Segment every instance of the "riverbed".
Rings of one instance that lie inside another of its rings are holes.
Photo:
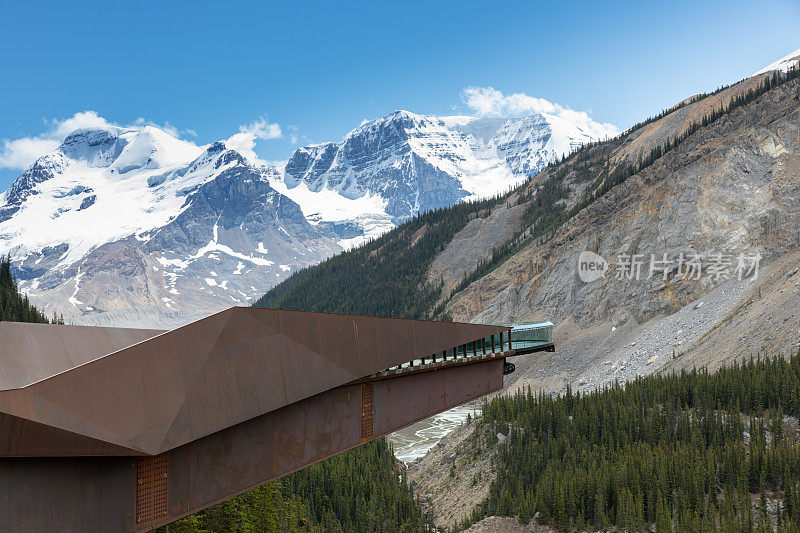
[[[391,434],[386,438],[393,444],[395,456],[406,464],[423,456],[445,436],[466,421],[468,414],[474,418],[475,414],[480,414],[480,408],[468,406],[460,406],[411,425],[397,432]]]

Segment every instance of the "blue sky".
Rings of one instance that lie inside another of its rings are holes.
[[[599,3],[589,2],[335,2],[226,3],[170,2],[83,3],[78,1],[45,3],[0,1],[0,49],[4,50],[0,101],[0,191],[19,174],[20,159],[8,153],[9,141],[58,137],[60,121],[89,110],[116,124],[132,124],[139,118],[176,128],[182,137],[201,144],[229,137],[245,125],[263,126],[255,151],[264,159],[286,159],[302,143],[338,140],[362,121],[399,109],[432,114],[473,113],[460,96],[466,87],[492,87],[505,94],[522,93],[590,113],[594,119],[624,128],[690,95],[741,79],[800,46],[800,3],[795,1],[741,2]],[[265,126],[267,121],[280,126],[280,133]]]

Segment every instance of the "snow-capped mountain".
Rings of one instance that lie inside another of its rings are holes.
[[[284,181],[289,189],[304,186],[314,192],[330,190],[350,199],[378,196],[386,201],[385,212],[397,223],[417,213],[469,198],[490,196],[508,188],[540,170],[550,162],[583,144],[617,133],[590,120],[570,122],[560,116],[536,114],[519,118],[481,118],[462,116],[442,117],[419,115],[405,111],[397,111],[387,116],[367,122],[350,132],[342,142],[314,145],[298,149],[286,164]]]
[[[11,253],[21,286],[47,312],[57,311],[76,321],[121,313],[127,323],[168,321],[172,312],[189,310],[189,318],[232,305],[242,305],[288,275],[292,270],[317,262],[340,250],[335,232],[326,226],[309,224],[297,204],[271,187],[270,180],[279,180],[276,170],[261,168],[219,142],[201,148],[178,139],[157,128],[126,129],[113,127],[93,130],[79,130],[68,136],[59,149],[39,159],[16,180],[0,201],[0,241],[4,253]]]
[[[221,141],[201,148],[155,127],[107,127],[74,131],[57,150],[38,159],[0,198],[0,253],[10,253],[22,289],[47,312],[57,312],[76,322],[172,326],[231,305],[245,305],[294,271],[385,232],[415,214],[466,199],[493,195],[519,182],[566,152],[610,133],[607,127],[590,122],[540,114],[517,118],[434,117],[400,111],[360,125],[339,142],[300,147],[283,166],[251,160]]]

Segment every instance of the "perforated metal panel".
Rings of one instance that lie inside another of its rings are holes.
[[[167,514],[167,454],[163,454],[156,456],[139,458],[137,462],[136,513],[136,523],[148,522],[162,517]]]
[[[370,439],[374,437],[374,384],[370,382],[361,384],[360,434],[360,439],[362,442]]]

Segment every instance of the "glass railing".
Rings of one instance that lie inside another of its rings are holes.
[[[385,371],[394,371],[412,368],[426,367],[432,364],[502,353],[511,349],[519,352],[534,351],[543,346],[553,345],[553,323],[549,322],[541,323],[515,324],[503,324],[512,327],[510,335],[511,341],[509,346],[509,333],[504,333],[477,340],[439,352],[423,358],[419,358],[388,369]]]
[[[500,334],[480,339],[433,354],[427,357],[414,359],[414,360],[390,368],[385,371],[396,371],[416,367],[424,367],[431,364],[484,356],[502,352],[510,349],[508,333],[503,333],[502,340]]]

